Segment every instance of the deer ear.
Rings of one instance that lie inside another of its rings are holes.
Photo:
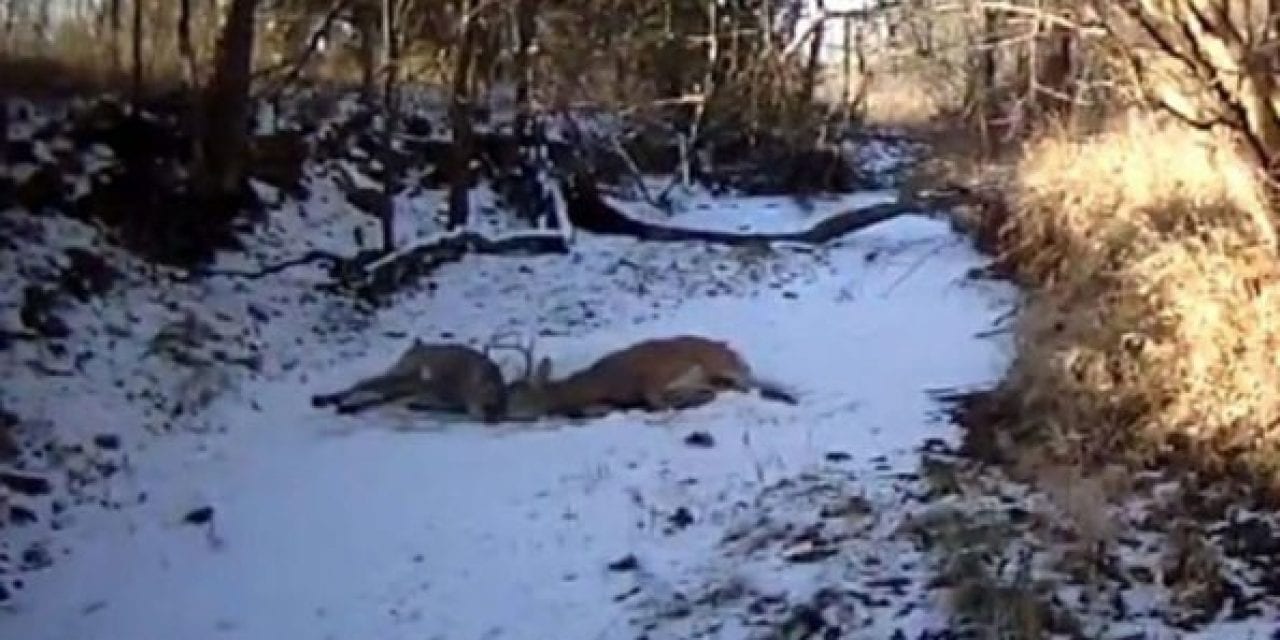
[[[549,380],[552,372],[552,363],[549,357],[545,357],[540,360],[534,375],[535,382],[540,383],[544,383]]]

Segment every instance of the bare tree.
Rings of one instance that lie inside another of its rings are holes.
[[[369,2],[356,2],[352,8],[352,21],[359,38],[357,55],[361,76],[361,85],[363,97],[371,105],[376,94],[376,62],[377,50],[375,34],[378,30],[378,12]]]
[[[518,117],[527,119],[532,110],[532,89],[534,82],[534,69],[533,60],[537,39],[537,15],[539,10],[540,0],[518,0],[516,7],[517,43],[515,60],[516,72],[516,94],[515,99],[519,110]],[[518,120],[517,132],[522,134],[525,124]]]
[[[808,56],[801,95],[802,103],[807,105],[813,102],[820,66],[820,58],[824,43],[826,19],[825,15],[825,2],[821,0],[814,0],[815,14],[813,18],[816,22],[811,30]]]
[[[1092,0],[1090,5],[1131,66],[1152,101],[1190,125],[1203,128],[1224,127],[1237,133],[1259,163],[1273,175],[1280,174],[1280,92],[1274,71],[1280,67],[1280,40],[1276,39],[1273,26],[1277,17],[1275,0],[1153,0],[1142,2],[1112,2]]]
[[[142,0],[133,0],[132,29],[132,93],[135,101],[139,101],[143,93],[143,22],[142,17],[143,13]]]
[[[470,214],[470,170],[469,163],[474,146],[471,115],[470,81],[477,43],[477,32],[479,28],[478,13],[484,9],[483,0],[460,0],[457,30],[457,41],[450,99],[449,110],[453,139],[449,162],[448,228],[459,228],[466,225]]]
[[[217,201],[226,201],[240,192],[246,173],[245,156],[250,116],[250,91],[257,0],[231,0],[218,46],[213,74],[205,96],[202,153],[203,165],[198,172],[199,189],[204,197]]]
[[[178,47],[180,56],[183,62],[184,80],[187,86],[188,91],[197,92],[199,85],[197,62],[195,49],[193,44],[191,27],[192,19],[192,0],[180,0],[177,28]]]
[[[382,230],[383,251],[390,253],[395,247],[395,221],[396,213],[395,200],[396,188],[400,169],[397,155],[393,147],[393,142],[398,123],[399,110],[397,91],[397,85],[399,65],[399,47],[395,21],[394,0],[382,0],[382,12],[384,64],[383,104],[384,112],[383,139],[383,167]]]
[[[112,68],[113,73],[122,75],[124,66],[121,43],[121,0],[109,0],[107,9],[110,35],[109,46]]]

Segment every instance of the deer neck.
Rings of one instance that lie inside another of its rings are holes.
[[[583,371],[571,375],[561,380],[549,381],[544,388],[546,407],[549,413],[559,413],[600,404],[604,395],[604,388],[596,376],[590,375],[590,371]]]

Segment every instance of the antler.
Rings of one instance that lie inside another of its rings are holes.
[[[498,349],[503,349],[517,352],[521,355],[524,363],[524,370],[521,377],[527,379],[533,374],[536,339],[536,333],[531,334],[527,345],[520,341],[520,334],[514,331],[495,332],[483,346],[483,353],[488,357],[491,350]],[[506,338],[511,338],[515,342],[505,342]]]

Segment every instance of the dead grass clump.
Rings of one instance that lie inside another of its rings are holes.
[[[1019,352],[1005,386],[1010,398],[1016,397],[1020,415],[1033,417],[1064,455],[1092,462],[1120,450],[1139,454],[1148,461],[1179,443],[1205,444],[1223,458],[1202,460],[1223,472],[1237,453],[1280,447],[1280,432],[1270,427],[1280,416],[1280,269],[1273,250],[1226,228],[1156,242],[1135,239],[1133,254],[1116,265],[1036,293],[1019,322],[1017,337]]]
[[[1080,139],[1062,127],[1052,127],[1026,147],[1016,167],[1009,217],[1002,230],[1003,250],[1022,278],[1039,283],[1116,265],[1150,249],[1150,245],[1132,246],[1137,239],[1159,243],[1163,237],[1191,234],[1206,226],[1225,226],[1273,242],[1266,195],[1256,176],[1255,166],[1233,151],[1227,141],[1141,116],[1127,116],[1097,135]],[[1216,215],[1227,210],[1230,216]]]
[[[1018,354],[998,395],[1025,430],[1049,447],[1056,458],[1084,464],[1104,463],[1118,458],[1142,464],[1177,459],[1214,473],[1280,485],[1280,261],[1264,192],[1249,164],[1212,139],[1132,117],[1095,138],[1074,142],[1059,131],[1029,146],[1019,166],[1014,202],[1001,237],[1018,275],[1041,287],[1032,294],[1016,328]]]

